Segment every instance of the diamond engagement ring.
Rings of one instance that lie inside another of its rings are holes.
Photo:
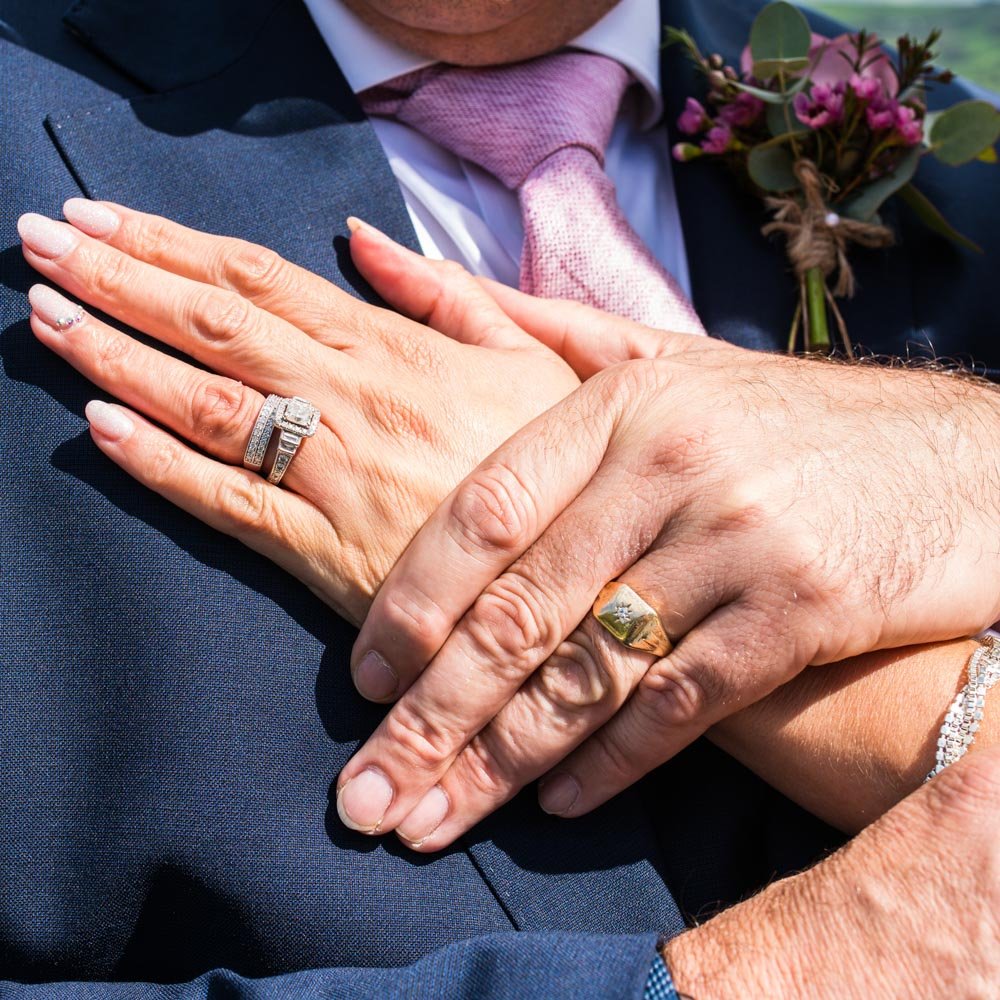
[[[633,590],[623,583],[612,581],[602,589],[593,607],[593,615],[602,626],[623,645],[661,657],[666,656],[672,648],[672,644],[666,634],[658,613]]]
[[[286,398],[272,394],[267,397],[256,419],[245,451],[244,466],[257,472],[261,470],[274,433],[278,431],[278,441],[273,463],[267,475],[268,481],[276,485],[280,483],[303,439],[316,433],[320,420],[320,412],[312,403],[300,397]]]

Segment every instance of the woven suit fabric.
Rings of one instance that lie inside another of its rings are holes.
[[[518,194],[525,232],[519,283],[522,291],[545,297],[576,300],[655,327],[693,334],[706,333],[695,311],[674,276],[662,267],[628,222],[618,202],[614,186],[604,170],[604,153],[631,77],[625,68],[612,59],[584,52],[564,51],[522,63],[488,69],[437,66],[405,75],[361,95],[367,114],[394,118],[414,128],[455,154],[485,169]]]

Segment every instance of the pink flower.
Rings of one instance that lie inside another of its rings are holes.
[[[732,127],[742,127],[751,125],[757,120],[763,111],[765,106],[763,101],[749,93],[741,92],[735,100],[721,109],[719,117],[722,122]]]
[[[895,127],[901,138],[905,144],[911,146],[919,144],[923,138],[923,126],[921,121],[917,119],[915,110],[911,107],[904,105],[897,105],[895,116]]]
[[[859,100],[870,102],[878,97],[882,96],[883,90],[883,85],[881,81],[873,77],[866,77],[859,74],[853,74],[849,81],[849,85]]]
[[[715,154],[723,154],[729,150],[732,140],[732,135],[730,127],[724,124],[720,124],[710,129],[705,139],[702,143],[702,148],[706,153]]]
[[[810,67],[808,74],[814,84],[825,84],[850,83],[857,93],[859,81],[873,81],[881,86],[876,90],[869,82],[864,84],[865,89],[871,93],[863,98],[869,100],[880,94],[888,98],[894,98],[898,92],[898,80],[891,59],[879,46],[876,36],[867,36],[865,53],[858,53],[858,35],[845,34],[832,39],[823,39],[821,44],[817,46],[815,35],[810,53]],[[859,59],[861,64],[859,70],[854,68]]]
[[[796,95],[793,105],[796,115],[801,123],[815,129],[819,129],[840,122],[843,116],[845,86],[842,82],[832,86],[827,84],[816,84],[812,86],[810,94],[801,93]]]
[[[705,109],[696,99],[689,97],[686,102],[684,110],[678,118],[678,127],[681,132],[687,135],[694,135],[702,130],[709,120]]]
[[[859,60],[857,35],[844,34],[831,39],[813,32],[809,53],[809,66],[805,72],[814,84],[834,85],[838,83],[851,81],[856,91],[855,80],[873,80],[881,86],[873,94],[881,93],[888,97],[895,97],[898,92],[898,80],[891,60],[878,45],[876,37],[869,34],[866,51],[861,59],[862,66],[857,71],[854,66]],[[740,68],[745,80],[753,74],[753,58],[749,44],[741,53]],[[874,86],[866,84],[866,89]]]
[[[894,127],[896,123],[896,116],[900,106],[895,99],[876,98],[866,110],[866,118],[869,128],[876,132],[886,130]]]

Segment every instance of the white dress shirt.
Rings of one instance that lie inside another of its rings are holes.
[[[625,216],[657,258],[677,279],[690,296],[690,281],[674,187],[668,137],[664,127],[652,128],[662,109],[659,64],[662,33],[658,0],[622,0],[598,22],[569,45],[613,58],[627,68],[640,85],[622,105],[606,154],[606,171],[615,184]],[[423,251],[428,257],[457,260],[469,270],[517,287],[523,232],[517,196],[480,167],[457,157],[405,124],[377,118],[372,122],[401,190]],[[338,0],[304,0],[316,25],[355,94],[433,63],[379,36]]]

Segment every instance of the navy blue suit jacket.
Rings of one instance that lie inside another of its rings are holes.
[[[94,390],[29,334],[25,291],[34,278],[22,260],[14,222],[23,210],[57,215],[69,195],[112,199],[204,229],[260,241],[359,296],[371,297],[345,252],[344,217],[358,213],[410,247],[417,245],[399,191],[373,132],[298,0],[79,0],[64,17],[59,0],[3,0],[0,27],[0,233],[2,252],[0,418],[0,981],[1,995],[120,996],[450,995],[475,997],[639,996],[656,935],[680,930],[682,914],[736,899],[773,875],[805,863],[837,838],[712,748],[699,744],[610,806],[568,825],[542,815],[529,791],[442,856],[421,857],[343,829],[330,806],[334,778],[380,715],[355,694],[346,668],[352,630],[276,568],[141,489],[97,453],[84,429],[82,406]],[[846,311],[857,340],[878,353],[937,352],[1000,371],[989,277],[1000,252],[1000,208],[985,165],[952,175],[928,165],[920,182],[992,256],[976,260],[925,234],[903,213],[891,213],[902,243],[889,254],[858,254],[861,295]],[[793,302],[781,252],[762,243],[760,208],[711,167],[692,165],[676,171],[697,307],[713,333],[761,349],[781,347]],[[664,0],[664,22],[686,25],[707,48],[736,56],[756,5],[738,0]],[[694,83],[683,60],[670,52],[663,63],[670,121]],[[115,981],[187,985],[121,987]]]

